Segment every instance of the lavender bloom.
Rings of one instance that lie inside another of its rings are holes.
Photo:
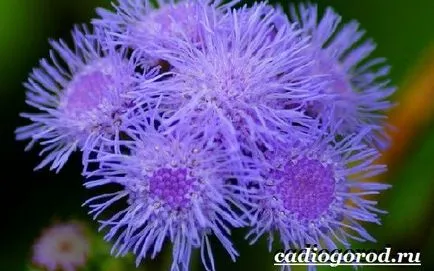
[[[374,195],[389,187],[388,185],[362,181],[365,179],[377,175],[385,170],[385,166],[372,164],[380,156],[377,150],[369,147],[362,142],[363,138],[369,131],[365,130],[357,134],[350,135],[339,141],[334,139],[334,134],[319,135],[317,140],[308,145],[291,143],[286,146],[282,145],[266,153],[262,158],[264,183],[259,193],[264,199],[257,204],[261,207],[253,210],[255,218],[253,228],[248,235],[252,244],[264,234],[269,233],[269,248],[271,249],[274,230],[279,233],[281,242],[285,248],[304,248],[308,244],[324,244],[326,248],[334,250],[339,242],[346,247],[350,247],[349,240],[366,241],[375,241],[373,237],[364,229],[360,222],[368,222],[380,224],[378,213],[385,213],[375,207],[376,201],[363,198],[365,196]]]
[[[129,149],[130,155],[103,153],[93,162],[99,163],[99,169],[86,173],[88,180],[85,185],[88,189],[115,183],[123,187],[120,191],[110,194],[99,195],[86,202],[95,218],[99,217],[111,205],[123,199],[127,199],[127,207],[107,220],[100,219],[101,229],[109,228],[105,239],[115,241],[112,252],[117,251],[116,256],[123,255],[132,250],[136,256],[137,265],[144,259],[148,257],[154,258],[160,251],[165,241],[170,241],[173,245],[173,261],[171,270],[189,270],[189,263],[192,249],[200,247],[202,260],[206,270],[215,270],[214,262],[209,239],[210,234],[215,235],[234,261],[238,254],[229,240],[230,229],[247,225],[241,218],[242,214],[247,212],[245,204],[249,202],[244,188],[225,182],[231,178],[248,178],[254,171],[246,171],[237,158],[214,141],[216,134],[212,127],[217,126],[216,122],[210,123],[210,127],[199,129],[192,127],[178,126],[178,129],[164,135],[155,129],[155,123],[160,120],[154,116],[148,118],[148,124],[144,127],[131,129],[130,136],[134,143]]]
[[[378,146],[385,147],[387,140],[384,131],[384,111],[392,106],[387,99],[394,91],[387,79],[389,69],[382,59],[367,59],[375,47],[372,41],[361,41],[363,33],[354,21],[337,31],[341,18],[330,7],[317,23],[317,5],[291,6],[290,18],[280,9],[264,3],[233,9],[241,1],[205,0],[157,0],[158,9],[151,5],[151,0],[118,0],[114,13],[98,8],[99,18],[94,20],[94,32],[76,28],[73,32],[74,49],[70,49],[62,40],[51,42],[50,62],[44,59],[28,78],[26,102],[39,112],[20,114],[33,123],[15,130],[17,140],[30,140],[26,150],[40,143],[44,157],[36,169],[50,165],[50,169],[59,171],[73,151],[82,150],[86,188],[120,188],[113,193],[99,194],[84,203],[106,233],[105,240],[113,242],[112,255],[121,256],[133,251],[138,266],[145,259],[154,258],[168,242],[173,246],[171,271],[189,270],[192,249],[199,249],[205,270],[216,270],[209,237],[214,235],[234,261],[238,255],[230,239],[231,229],[251,225],[247,238],[253,243],[268,233],[270,250],[276,231],[285,249],[292,247],[303,248],[309,243],[335,250],[338,245],[350,246],[349,240],[375,241],[361,224],[367,222],[380,224],[379,214],[386,213],[375,206],[377,202],[366,197],[387,189],[388,185],[363,181],[384,171],[386,166],[372,164],[379,156]],[[64,264],[42,262],[54,268]]]
[[[100,42],[106,38],[97,31],[92,35],[86,29],[82,31],[77,28],[72,33],[75,50],[70,50],[62,40],[50,42],[54,50],[50,52],[51,63],[44,59],[40,63],[40,67],[34,70],[25,86],[28,90],[26,100],[27,104],[42,112],[32,113],[24,113],[20,115],[30,120],[32,124],[16,129],[16,136],[18,140],[32,139],[25,149],[29,150],[37,141],[44,147],[39,155],[45,155],[44,159],[35,169],[39,169],[51,163],[50,169],[59,171],[66,162],[70,154],[78,148],[92,148],[96,146],[102,147],[104,140],[113,141],[118,141],[124,118],[128,118],[128,113],[132,107],[131,99],[123,96],[128,92],[136,89],[140,81],[140,87],[149,89],[158,76],[156,70],[150,70],[142,74],[134,71],[141,64],[134,55],[128,59],[125,50],[115,50],[115,47],[102,47]]]
[[[282,21],[282,13],[265,4],[257,4],[250,8],[245,7],[231,12],[222,17],[210,15],[207,10],[200,11],[199,18],[203,18],[200,23],[206,30],[201,38],[202,47],[198,48],[194,42],[178,37],[166,39],[163,47],[155,43],[149,50],[172,64],[172,79],[178,86],[177,94],[179,103],[178,110],[171,115],[168,122],[193,122],[197,124],[206,124],[208,118],[218,117],[222,126],[221,135],[234,145],[227,148],[237,148],[238,144],[253,146],[258,142],[266,145],[269,141],[284,140],[288,138],[305,137],[304,129],[312,125],[312,119],[299,110],[303,105],[321,98],[317,91],[327,82],[314,76],[310,76],[309,69],[312,59],[303,53],[307,45],[307,39],[300,39],[300,31],[287,21],[277,29],[274,25],[276,21]]]
[[[383,130],[385,116],[383,112],[392,106],[391,102],[386,99],[396,90],[390,84],[388,77],[390,67],[385,64],[385,59],[379,58],[369,59],[369,55],[373,52],[376,46],[371,39],[361,41],[365,31],[359,29],[359,23],[355,21],[344,24],[340,30],[341,17],[330,8],[327,8],[323,17],[318,19],[317,5],[311,4],[300,4],[298,10],[295,5],[291,6],[291,17],[293,21],[299,23],[306,36],[311,38],[310,45],[312,58],[317,60],[312,70],[313,74],[331,73],[332,84],[323,91],[332,95],[331,99],[325,99],[321,102],[313,104],[310,109],[312,114],[321,118],[330,118],[336,122],[342,119],[344,122],[339,132],[344,135],[358,131],[367,125],[374,127],[373,132],[366,136],[367,142],[372,143],[384,149],[388,143],[388,139]],[[331,111],[329,104],[333,107]]]
[[[59,270],[66,271],[75,271],[84,266],[86,263],[90,248],[89,241],[84,232],[83,226],[77,223],[68,223],[56,224],[46,229],[35,243],[33,247],[33,253],[32,260],[35,265],[42,267],[46,270],[51,271]]]
[[[205,7],[211,13],[213,9],[223,13],[239,1],[239,0],[224,3],[220,0],[215,1],[211,0],[200,1],[196,0],[188,0],[176,2],[172,0],[157,0],[157,8],[148,0],[119,0],[117,5],[115,5],[116,13],[100,8],[96,10],[100,18],[92,20],[94,24],[104,27],[106,31],[114,36],[118,43],[122,45],[145,50],[151,44],[164,44],[164,39],[183,36],[195,43],[199,41],[202,28],[200,20],[197,10]],[[158,62],[158,57],[155,58]]]

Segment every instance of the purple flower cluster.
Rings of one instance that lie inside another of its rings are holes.
[[[75,271],[82,267],[87,263],[90,249],[90,241],[87,235],[84,225],[74,221],[63,223],[57,223],[45,229],[44,230],[36,241],[33,247],[32,262],[35,266],[43,268],[43,270],[52,271],[60,270],[71,271]]]
[[[387,78],[389,69],[382,59],[368,58],[375,46],[371,40],[362,41],[363,33],[356,22],[340,25],[341,17],[329,7],[322,16],[313,4],[292,5],[289,17],[283,11],[264,2],[244,7],[238,2],[186,0],[177,2],[161,0],[154,7],[149,0],[118,0],[113,11],[98,9],[99,18],[93,20],[91,29],[76,26],[72,34],[74,44],[70,48],[64,41],[53,41],[49,60],[41,60],[40,67],[33,70],[27,82],[27,103],[38,111],[21,115],[32,123],[16,130],[17,140],[30,140],[27,150],[39,143],[44,158],[37,169],[47,166],[59,172],[73,151],[81,150],[86,188],[119,187],[116,192],[94,196],[84,204],[106,232],[106,240],[113,242],[113,254],[120,256],[133,251],[139,264],[143,259],[155,257],[166,243],[172,244],[173,258],[171,270],[188,270],[192,249],[199,249],[205,270],[216,270],[209,237],[216,237],[234,262],[238,254],[231,241],[230,235],[233,228],[248,227],[247,239],[253,244],[262,236],[268,235],[270,248],[276,235],[284,248],[301,248],[310,243],[331,249],[341,246],[350,247],[350,240],[375,241],[361,223],[370,222],[380,224],[379,214],[384,213],[370,196],[388,188],[388,185],[365,181],[385,170],[385,166],[374,164],[381,149],[386,147],[388,139],[384,132],[385,112],[392,105],[388,98],[394,91]]]

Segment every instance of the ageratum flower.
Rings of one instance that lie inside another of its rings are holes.
[[[134,72],[136,68],[141,67],[140,57],[136,57],[134,52],[129,59],[125,49],[116,50],[114,46],[102,47],[101,42],[106,38],[97,30],[91,35],[87,29],[81,30],[77,28],[72,33],[75,50],[70,50],[62,40],[50,42],[54,50],[50,52],[51,63],[45,59],[41,60],[39,68],[34,69],[25,85],[27,92],[26,103],[39,111],[31,113],[24,113],[20,115],[30,120],[32,124],[16,129],[16,136],[18,140],[31,140],[26,149],[30,149],[37,141],[44,147],[39,155],[45,155],[44,159],[35,169],[39,169],[49,164],[51,170],[55,169],[59,171],[66,162],[71,153],[78,148],[86,148],[90,149],[96,146],[102,147],[105,141],[118,141],[124,118],[128,118],[129,113],[134,106],[131,99],[123,95],[136,89],[137,87],[150,89],[153,81],[158,79],[156,70],[147,70],[143,73]]]
[[[217,117],[222,125],[221,135],[234,145],[240,143],[253,146],[258,142],[266,145],[268,141],[282,140],[288,137],[306,137],[305,128],[311,126],[311,119],[299,110],[305,103],[322,98],[316,90],[327,81],[310,76],[309,69],[312,59],[303,53],[307,45],[307,39],[300,39],[300,31],[287,21],[278,28],[274,27],[275,21],[282,21],[282,13],[265,4],[257,4],[250,8],[246,7],[232,11],[221,17],[210,14],[207,9],[198,10],[198,18],[204,18],[199,22],[206,30],[201,38],[203,47],[199,48],[188,39],[176,37],[166,39],[163,46],[154,44],[152,49],[172,65],[172,81],[177,82],[178,92],[179,110],[172,115],[167,122],[191,122],[203,124],[207,123],[207,119]],[[293,105],[283,107],[284,103]]]
[[[157,6],[155,6],[148,0],[119,0],[117,5],[114,6],[116,11],[115,13],[102,8],[97,9],[100,18],[92,20],[94,24],[102,26],[110,33],[114,36],[118,43],[127,46],[144,50],[151,44],[158,43],[164,45],[164,38],[184,37],[197,44],[203,29],[197,10],[205,7],[210,13],[214,10],[219,10],[218,14],[223,13],[240,0],[224,3],[220,0],[215,1],[211,0],[200,1],[196,0],[188,0],[176,2],[172,0],[157,0]],[[158,56],[153,56],[158,60]]]
[[[387,188],[388,185],[363,181],[367,178],[377,175],[386,169],[383,165],[372,164],[379,156],[378,151],[362,142],[369,130],[364,130],[357,134],[350,135],[339,141],[335,140],[335,134],[319,135],[317,140],[308,145],[296,143],[278,146],[261,157],[261,163],[264,167],[262,174],[264,178],[263,184],[258,193],[264,198],[258,202],[259,208],[253,210],[254,216],[254,226],[248,235],[252,243],[265,234],[269,233],[269,250],[274,239],[273,232],[279,232],[281,242],[286,249],[293,248],[301,249],[309,245],[317,245],[324,244],[327,249],[336,249],[339,242],[348,248],[350,240],[365,241],[375,241],[373,237],[364,229],[361,223],[368,222],[380,224],[378,214],[385,213],[375,207],[376,201],[364,197],[374,195]]]
[[[34,264],[43,268],[49,271],[61,270],[66,271],[75,271],[84,266],[86,263],[90,247],[88,238],[84,232],[83,226],[75,222],[69,222],[56,224],[46,229],[35,243],[33,247],[33,253],[32,260]]]
[[[327,8],[323,17],[319,19],[317,6],[313,4],[300,4],[299,9],[295,5],[291,6],[291,17],[294,22],[298,22],[304,32],[304,36],[310,37],[310,48],[312,57],[316,62],[312,70],[313,74],[329,73],[333,82],[323,91],[333,95],[332,99],[326,99],[321,102],[311,105],[310,113],[321,118],[330,118],[336,122],[340,120],[344,121],[339,132],[344,135],[358,131],[367,125],[375,128],[366,138],[367,142],[372,143],[381,148],[387,147],[388,139],[383,130],[385,118],[384,111],[390,108],[392,104],[387,98],[396,90],[391,86],[388,77],[390,67],[386,65],[384,58],[368,58],[376,46],[371,39],[363,40],[364,30],[359,29],[359,23],[355,21],[340,25],[342,17],[334,12],[332,8]]]
[[[165,135],[157,131],[156,127],[161,130],[161,125],[154,125],[161,121],[156,116],[148,117],[148,124],[144,127],[131,128],[129,135],[136,144],[128,150],[129,155],[102,153],[94,162],[99,163],[99,169],[86,173],[88,180],[85,185],[87,188],[102,187],[112,184],[119,184],[123,188],[114,193],[96,196],[84,203],[92,208],[90,212],[101,224],[100,229],[109,228],[105,238],[114,242],[112,253],[116,252],[116,256],[123,255],[130,251],[135,253],[137,266],[144,259],[149,257],[154,258],[160,251],[164,243],[168,241],[173,244],[173,261],[171,270],[188,270],[192,249],[200,248],[202,260],[206,270],[215,270],[209,237],[213,234],[228,252],[233,261],[238,255],[229,238],[230,229],[247,225],[240,217],[246,212],[247,194],[241,186],[231,184],[227,180],[234,178],[246,178],[255,171],[247,171],[232,153],[224,149],[215,142],[216,134],[213,128],[219,125],[216,121],[201,129],[183,126]],[[120,211],[108,219],[101,218],[104,211],[123,198],[127,200],[126,208]]]

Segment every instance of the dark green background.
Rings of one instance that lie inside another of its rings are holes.
[[[42,228],[48,225],[55,219],[81,218],[88,219],[80,205],[88,196],[81,184],[79,155],[75,155],[59,175],[44,169],[36,173],[31,170],[39,161],[36,151],[24,153],[24,143],[14,141],[13,129],[24,122],[18,118],[18,113],[25,110],[23,82],[41,57],[46,57],[49,49],[47,38],[69,38],[69,31],[75,23],[86,23],[95,15],[94,8],[98,6],[109,6],[109,0],[80,0],[70,1],[48,0],[0,0],[0,105],[1,183],[1,235],[0,270],[9,271],[24,270],[29,256],[31,244]],[[397,161],[383,181],[393,184],[394,188],[383,194],[380,206],[391,213],[384,217],[384,226],[367,226],[378,240],[377,244],[354,245],[360,247],[382,248],[387,243],[398,249],[421,249],[424,265],[423,270],[429,270],[434,264],[434,167],[434,122],[429,122],[412,141],[411,149],[401,157],[396,157]],[[330,5],[343,15],[345,20],[357,19],[379,46],[375,56],[385,56],[393,66],[392,75],[393,82],[400,87],[405,83],[410,71],[419,63],[434,40],[434,2],[430,0],[330,0],[318,2],[321,6]],[[263,246],[249,247],[242,242],[243,231],[235,231],[235,237],[242,256],[236,264],[232,264],[222,251],[216,250],[218,270],[274,270],[272,257]],[[365,267],[364,270],[394,270],[397,268],[377,268]],[[394,97],[397,101],[404,90],[400,88]],[[290,2],[282,1],[285,6]],[[348,270],[342,266],[339,270]]]

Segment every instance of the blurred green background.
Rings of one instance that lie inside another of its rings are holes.
[[[354,244],[358,248],[382,248],[387,244],[398,250],[414,249],[422,252],[423,267],[408,270],[430,270],[434,265],[434,50],[434,1],[430,0],[330,0],[317,2],[322,6],[333,6],[346,20],[357,19],[379,46],[374,56],[385,56],[393,67],[391,79],[400,88],[393,99],[402,104],[390,113],[390,121],[399,131],[392,134],[393,142],[392,148],[382,160],[390,165],[389,173],[382,176],[382,181],[392,184],[394,188],[382,194],[379,205],[390,213],[384,217],[382,226],[368,225],[368,229],[379,241],[375,244]],[[110,7],[110,0],[80,0],[70,1],[48,0],[0,0],[0,116],[1,168],[1,232],[0,270],[15,271],[26,270],[31,254],[31,246],[42,230],[56,220],[80,219],[91,223],[80,204],[89,196],[81,184],[79,155],[75,155],[60,174],[51,173],[47,170],[32,172],[39,159],[36,152],[24,153],[24,143],[14,141],[14,128],[24,123],[18,117],[19,112],[25,111],[23,82],[33,67],[37,65],[40,58],[47,56],[49,48],[47,38],[69,38],[69,31],[75,23],[87,23],[95,14],[94,9],[98,6]],[[220,248],[215,250],[218,270],[274,270],[272,255],[267,252],[264,244],[250,247],[243,242],[244,231],[235,231],[234,238],[242,256],[236,264],[232,263]],[[132,270],[130,264],[126,269],[116,264],[110,266],[94,264],[86,270]],[[167,260],[159,259],[164,264],[146,263],[142,270],[160,270]],[[399,267],[365,267],[364,270],[394,270]],[[202,269],[198,262],[193,262],[196,271]],[[346,267],[339,267],[340,270],[353,270]],[[282,0],[285,7],[290,2]],[[405,266],[398,270],[407,270]]]

